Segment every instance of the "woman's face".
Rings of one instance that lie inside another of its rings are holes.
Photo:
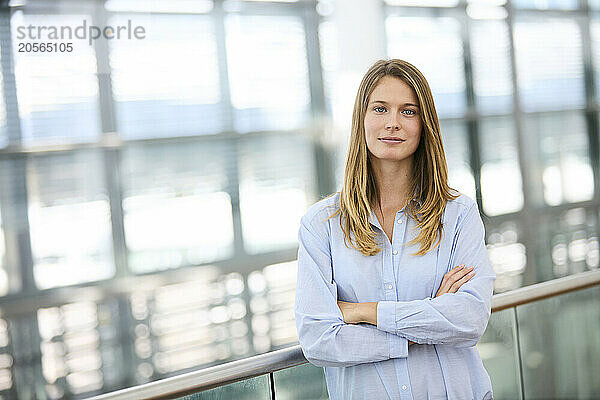
[[[418,147],[421,135],[422,123],[416,95],[411,87],[400,79],[392,76],[384,76],[380,80],[370,96],[364,122],[367,146],[372,156],[381,159],[401,161],[406,159],[410,159]]]

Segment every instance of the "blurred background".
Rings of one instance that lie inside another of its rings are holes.
[[[371,63],[380,58],[401,58],[419,67],[430,83],[440,119],[451,186],[477,200],[486,226],[486,243],[497,276],[495,294],[599,267],[600,257],[598,237],[599,191],[600,0],[309,0],[287,1],[160,0],[79,0],[65,1],[3,0],[0,4],[0,390],[1,398],[45,399],[86,397],[281,348],[297,342],[293,311],[299,219],[310,205],[341,187],[353,102],[360,79]],[[85,21],[88,26],[144,26],[145,39],[53,40],[73,44],[73,52],[20,52],[22,43],[44,41],[18,38],[17,27],[35,26],[78,27]]]

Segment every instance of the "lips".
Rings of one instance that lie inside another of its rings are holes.
[[[403,142],[406,140],[399,138],[401,137],[381,137],[383,138],[378,138],[378,140],[388,142]]]

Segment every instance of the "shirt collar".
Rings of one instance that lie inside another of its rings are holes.
[[[379,228],[382,229],[382,228],[372,208],[370,211],[369,219],[369,223],[374,225]],[[417,203],[419,207],[422,206],[422,200],[419,198],[414,198],[410,200]],[[400,211],[404,210],[406,207],[401,210]]]

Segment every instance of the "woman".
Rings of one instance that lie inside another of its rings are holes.
[[[329,395],[331,400],[370,399],[492,399],[491,382],[475,346],[485,330],[489,319],[495,274],[489,261],[484,241],[484,228],[476,203],[447,186],[447,169],[437,115],[428,83],[419,70],[404,60],[379,60],[367,72],[360,84],[354,106],[351,135],[342,190],[314,204],[302,218],[299,233],[298,271],[295,313],[299,342],[308,361],[324,368]]]

